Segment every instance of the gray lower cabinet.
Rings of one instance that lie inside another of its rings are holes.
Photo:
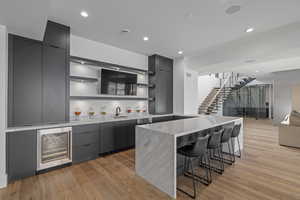
[[[98,124],[94,124],[92,125],[87,125],[77,126],[73,127],[72,144],[73,144],[72,149],[73,155],[72,159],[73,159],[72,163],[77,163],[94,159],[98,157],[99,145],[99,126]]]
[[[100,142],[99,140],[100,145],[99,152],[100,154],[107,153],[115,151],[118,151],[129,148],[134,147],[135,143],[135,130],[136,120],[128,120],[130,121],[126,121],[109,123],[100,124]]]
[[[102,123],[104,124],[100,124],[100,134],[99,141],[100,145],[99,152],[101,154],[108,153],[114,151],[115,147],[114,140],[114,123]]]
[[[15,132],[7,133],[6,141],[7,147],[6,146],[7,152],[7,168],[8,180],[9,182],[23,178],[35,175],[36,171],[37,159],[37,148],[36,144],[37,138],[35,129],[29,131]]]

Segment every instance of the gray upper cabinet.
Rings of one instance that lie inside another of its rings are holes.
[[[44,38],[43,59],[43,121],[46,123],[57,123],[61,122],[68,121],[69,117],[69,83],[68,79],[69,75],[69,43],[70,28],[68,27],[54,22],[48,21]]]
[[[48,22],[45,34],[45,41],[43,42],[29,39],[14,35],[9,35],[9,65],[8,108],[8,127],[16,126],[33,125],[44,123],[56,123],[68,121],[69,117],[69,83],[68,79],[69,75],[69,40],[70,28],[53,22]]]
[[[46,45],[64,49],[68,49],[69,47],[69,31],[70,33],[69,27],[63,25],[50,21],[48,21],[44,37],[44,42]]]
[[[36,166],[37,160],[36,161],[37,154],[36,137],[36,133],[35,129],[30,131],[27,131],[7,133],[6,142],[7,148],[6,146],[7,152],[7,168],[8,180],[9,182],[23,178],[35,175],[36,170]]]
[[[173,112],[173,60],[162,56],[157,55],[149,56],[149,72],[150,70],[149,79],[150,84],[155,86],[149,88],[149,98],[150,96],[149,105],[149,112],[152,114],[169,114]]]
[[[25,38],[13,35],[9,35],[9,87],[8,92],[9,96],[8,103],[8,126],[20,126],[37,124],[41,123],[42,119],[42,49],[42,44],[41,42]]]
[[[50,46],[44,46],[43,57],[43,63],[44,61],[43,68],[43,101],[44,99],[43,108],[43,121],[49,123],[55,123],[62,122],[66,121],[67,115],[66,111],[66,107],[68,104],[68,100],[66,95],[67,91],[66,72],[67,74],[66,65],[66,55],[64,49],[57,48]]]

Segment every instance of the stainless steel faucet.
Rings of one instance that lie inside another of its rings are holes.
[[[121,112],[121,109],[119,105],[118,107],[117,105],[116,110],[115,116],[119,116]]]

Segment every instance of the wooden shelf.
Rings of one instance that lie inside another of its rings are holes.
[[[130,96],[123,96],[107,95],[94,95],[92,96],[70,96],[70,99],[110,99],[127,100],[148,100],[148,97],[144,97]]]
[[[77,76],[70,76],[70,80],[84,82],[96,82],[99,80],[96,78],[89,77]]]

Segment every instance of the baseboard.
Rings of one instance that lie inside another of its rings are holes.
[[[7,185],[7,174],[1,174],[0,177],[0,189],[3,188],[5,188]]]

